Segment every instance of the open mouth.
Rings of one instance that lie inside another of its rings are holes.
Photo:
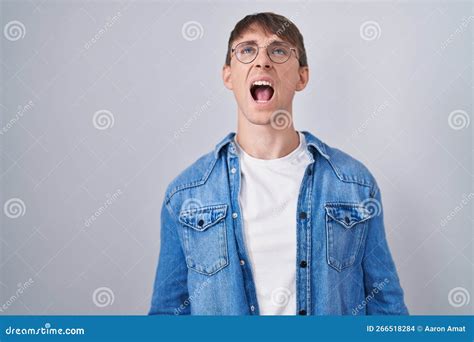
[[[252,97],[256,102],[261,103],[269,102],[272,98],[274,94],[274,90],[273,86],[270,82],[262,80],[261,81],[257,81],[253,82],[250,88],[250,90]]]

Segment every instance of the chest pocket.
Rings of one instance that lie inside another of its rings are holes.
[[[207,275],[212,275],[228,265],[228,258],[225,219],[227,212],[227,205],[217,205],[195,208],[179,212],[179,220],[183,227],[184,251],[188,268],[192,269],[200,273]]]
[[[338,271],[339,271],[354,264],[355,261],[360,252],[367,228],[368,220],[372,217],[368,209],[359,203],[326,203],[325,207],[326,213],[327,247],[327,263]]]

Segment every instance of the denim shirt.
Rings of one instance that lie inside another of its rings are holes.
[[[330,147],[308,132],[302,132],[306,137],[308,155],[312,162],[307,166],[300,188],[295,216],[295,232],[297,237],[296,290],[296,308],[299,315],[399,315],[408,314],[396,269],[386,240],[380,191],[373,176],[363,164],[340,150]],[[244,240],[242,215],[239,203],[241,175],[234,139],[235,133],[230,133],[209,153],[201,157],[172,181],[166,191],[161,211],[161,247],[149,314],[237,315],[259,315],[256,290]],[[272,244],[272,237],[268,235],[268,245]]]

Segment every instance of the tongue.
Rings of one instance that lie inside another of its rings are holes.
[[[255,96],[258,102],[259,101],[269,101],[272,95],[272,89],[269,87],[257,87],[257,89],[255,89]]]

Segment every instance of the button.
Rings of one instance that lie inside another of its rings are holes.
[[[240,265],[243,265],[241,266],[245,265],[245,261],[244,260],[240,260]]]
[[[238,216],[238,214],[234,212],[233,214],[232,212],[232,218],[236,219]]]
[[[307,216],[306,212],[300,212],[299,217],[299,218],[303,220],[307,218]]]
[[[198,226],[202,227],[204,224],[204,220],[202,219],[201,218],[198,222]]]
[[[255,307],[252,305],[251,304],[250,309],[253,313],[255,311]]]
[[[347,225],[348,223],[349,225],[350,221],[349,217],[347,217],[347,215],[344,219]]]
[[[304,310],[300,310],[299,313],[299,315],[306,315],[306,313],[307,315],[306,310],[302,309]]]
[[[305,268],[307,267],[307,262],[304,260],[303,259],[300,263],[300,267]]]
[[[232,167],[234,168],[231,168],[231,173],[234,174],[236,173],[236,168]]]

